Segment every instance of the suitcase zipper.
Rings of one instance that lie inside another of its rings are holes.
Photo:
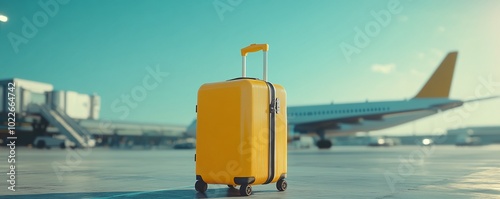
[[[275,176],[275,165],[276,157],[275,159],[276,154],[275,150],[276,134],[275,129],[276,131],[276,118],[277,108],[276,104],[277,100],[276,96],[276,92],[275,88],[273,84],[269,82],[266,82],[268,86],[269,92],[269,99],[270,103],[269,108],[269,144],[268,173],[268,177],[264,184],[267,184],[271,183]]]

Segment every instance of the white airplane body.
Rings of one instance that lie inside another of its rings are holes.
[[[293,107],[288,108],[288,124],[295,126],[298,132],[313,131],[317,130],[319,126],[324,126],[323,130],[331,130],[327,134],[353,133],[358,132],[378,130],[395,126],[435,114],[441,111],[447,110],[456,107],[460,106],[464,103],[460,100],[442,99],[437,98],[433,99],[414,99],[402,101],[393,101],[375,102],[357,103],[339,104]]]
[[[288,126],[288,130],[305,134],[314,133],[319,135],[320,139],[317,144],[319,148],[330,148],[333,143],[325,137],[332,136],[349,135],[358,132],[365,132],[383,129],[392,127],[413,121],[444,111],[461,106],[468,101],[449,99],[449,95],[457,56],[458,52],[451,52],[445,58],[437,69],[417,95],[413,98],[408,100],[337,104],[298,106],[287,107]],[[195,136],[196,128],[196,119],[187,129],[187,135]],[[471,100],[474,101],[494,98],[496,97],[488,97],[486,98]]]

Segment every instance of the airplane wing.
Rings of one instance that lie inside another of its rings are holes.
[[[486,100],[490,99],[499,98],[500,96],[491,96],[489,97],[480,98],[464,101],[464,103],[466,103],[478,101]]]

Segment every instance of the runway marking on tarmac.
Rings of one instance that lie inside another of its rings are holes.
[[[166,189],[162,189],[150,191],[144,191],[129,193],[127,193],[116,195],[104,197],[92,197],[92,199],[107,199],[119,197],[136,196],[138,195],[151,193],[163,191],[169,191],[183,189],[187,188],[191,188],[194,186],[192,185],[188,186],[177,187]]]

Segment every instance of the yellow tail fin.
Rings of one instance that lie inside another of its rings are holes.
[[[424,86],[414,98],[448,98],[449,96],[454,70],[458,52],[450,52],[441,63],[440,65]]]

